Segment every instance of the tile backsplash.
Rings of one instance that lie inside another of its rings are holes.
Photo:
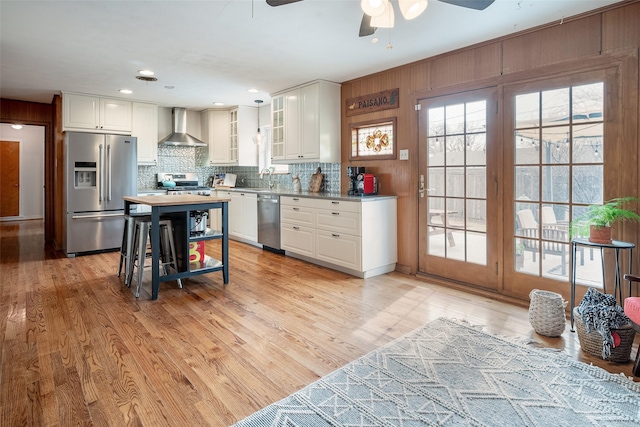
[[[155,188],[157,183],[157,172],[167,173],[176,172],[196,172],[199,180],[199,185],[206,185],[208,178],[217,173],[233,173],[237,175],[236,187],[259,188],[266,188],[268,184],[268,175],[260,179],[258,167],[235,166],[198,166],[203,164],[207,155],[207,147],[166,147],[158,146],[158,165],[148,166],[138,165],[138,189],[144,189]],[[305,163],[289,165],[289,174],[274,174],[271,181],[276,184],[275,188],[284,189],[292,189],[292,176],[298,173],[303,190],[307,190],[312,176],[319,166],[324,176],[323,191],[336,193],[340,193],[340,186],[341,172],[340,163]]]

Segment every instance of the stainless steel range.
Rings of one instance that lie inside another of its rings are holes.
[[[211,188],[198,185],[198,178],[196,173],[158,173],[157,178],[157,184],[159,189],[167,190],[168,195],[190,194],[208,196],[212,196]]]
[[[180,195],[189,194],[205,196],[211,196],[212,192],[209,187],[198,185],[198,178],[196,173],[158,173],[157,182],[159,189],[167,190],[167,195]],[[207,222],[209,214],[207,211],[191,211],[189,220],[190,222],[189,227],[191,236],[195,236],[205,234],[207,227]]]

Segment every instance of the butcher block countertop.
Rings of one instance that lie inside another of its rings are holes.
[[[183,195],[164,195],[142,196],[123,196],[124,200],[132,203],[149,205],[150,206],[167,206],[188,205],[192,205],[206,203],[229,202],[231,199],[227,197],[216,197],[197,195],[192,195],[187,194]]]

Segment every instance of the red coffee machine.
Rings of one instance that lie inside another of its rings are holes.
[[[377,179],[373,174],[363,173],[358,175],[358,179],[357,194],[360,195],[373,195],[377,194]]]

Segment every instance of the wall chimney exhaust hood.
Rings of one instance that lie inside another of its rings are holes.
[[[172,109],[172,113],[173,133],[161,140],[157,145],[168,146],[205,147],[207,144],[196,138],[186,133],[186,128],[187,110],[184,108],[176,108],[178,107]]]

